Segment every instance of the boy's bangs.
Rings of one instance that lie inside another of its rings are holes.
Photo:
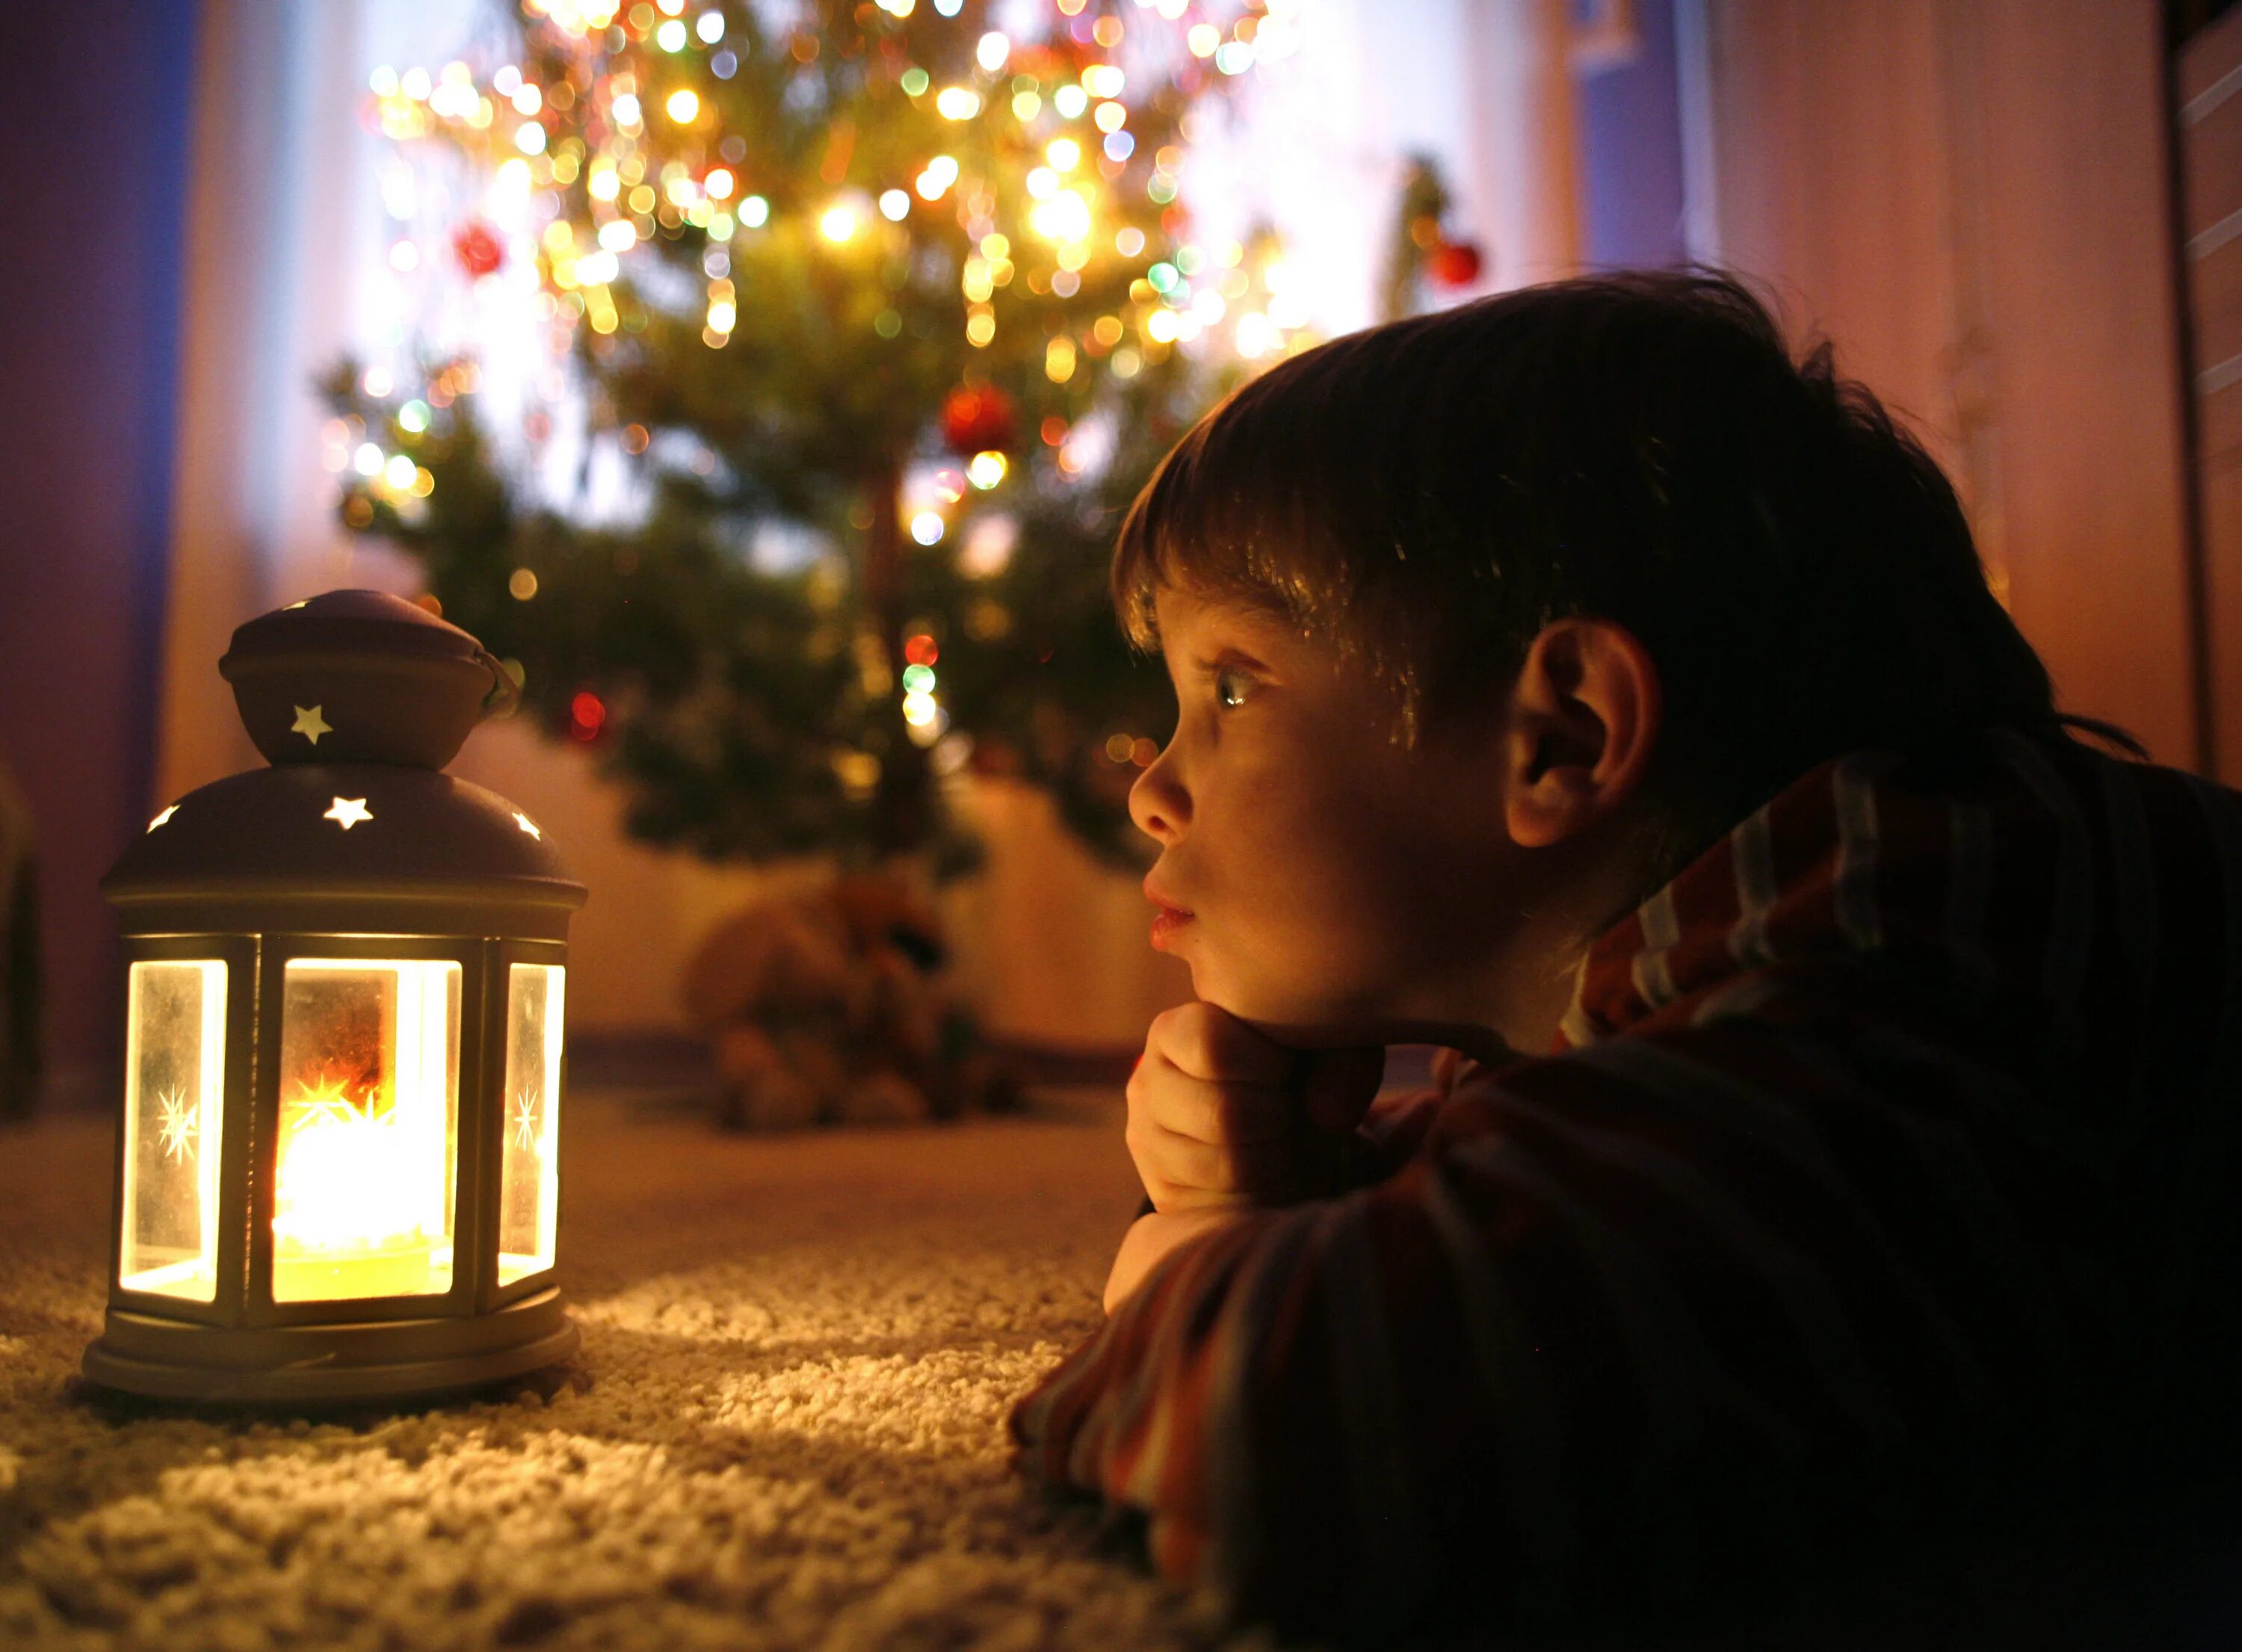
[[[1202,422],[1169,454],[1131,507],[1120,529],[1111,568],[1111,588],[1117,615],[1132,645],[1151,652],[1161,647],[1155,612],[1157,592],[1164,585],[1267,611],[1303,629],[1327,630],[1353,582],[1343,525],[1347,517],[1342,475],[1306,457],[1314,444],[1259,428],[1265,423],[1236,398]]]

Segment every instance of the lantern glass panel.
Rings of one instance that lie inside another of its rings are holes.
[[[136,961],[130,968],[124,1174],[119,1283],[122,1287],[203,1302],[214,1301],[224,1090],[226,966],[223,960]]]
[[[453,1278],[461,967],[452,960],[296,958],[286,964],[279,1054],[280,1094],[272,1218],[272,1299],[279,1302],[443,1294]]]
[[[502,1154],[498,1281],[502,1285],[554,1267],[557,1222],[557,1120],[562,1047],[564,966],[514,962],[510,967],[505,1094],[507,1120]]]

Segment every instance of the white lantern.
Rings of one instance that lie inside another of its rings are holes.
[[[469,634],[381,592],[335,592],[247,623],[222,664],[252,734],[273,766],[204,786],[159,813],[103,884],[119,916],[128,961],[127,1050],[111,1301],[104,1333],[83,1361],[87,1377],[105,1386],[174,1399],[266,1401],[357,1400],[471,1388],[565,1359],[578,1340],[554,1281],[559,1220],[558,1138],[567,916],[585,899],[537,824],[501,798],[440,772],[485,710],[511,702],[515,686]]]

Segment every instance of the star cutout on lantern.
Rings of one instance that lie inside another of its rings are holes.
[[[322,717],[322,706],[315,705],[310,707],[294,706],[296,716],[291,732],[303,733],[314,746],[321,735],[333,731]]]
[[[178,805],[173,804],[165,807],[150,821],[146,831],[152,833],[156,829],[168,822],[177,812]]]
[[[346,832],[356,824],[370,820],[373,817],[366,806],[366,799],[348,799],[338,796],[332,799],[332,806],[321,818],[335,820]]]
[[[517,1096],[514,1122],[517,1141],[522,1148],[534,1150],[536,1144],[535,1139],[537,1097],[532,1093],[524,1092]]]
[[[178,1161],[194,1146],[190,1135],[193,1121],[182,1089],[162,1092],[158,1098],[161,1111],[160,1143],[167,1159]]]
[[[298,1128],[308,1128],[328,1124],[359,1124],[368,1116],[361,1113],[339,1086],[327,1081],[314,1083],[299,1080],[299,1094],[287,1100],[286,1106],[293,1110],[292,1121]]]
[[[520,830],[535,839],[541,839],[541,833],[539,827],[527,817],[525,813],[516,811],[514,814],[514,818]]]

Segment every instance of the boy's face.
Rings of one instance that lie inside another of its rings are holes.
[[[1149,898],[1192,914],[1187,920],[1156,918],[1153,943],[1190,964],[1197,997],[1249,1020],[1332,1033],[1461,1014],[1498,959],[1523,904],[1523,859],[1503,827],[1500,718],[1489,715],[1482,732],[1446,732],[1408,749],[1400,742],[1392,700],[1359,659],[1290,628],[1281,618],[1164,585],[1155,605],[1160,637],[1179,707],[1176,734],[1131,792],[1131,817],[1163,849],[1144,885]]]

